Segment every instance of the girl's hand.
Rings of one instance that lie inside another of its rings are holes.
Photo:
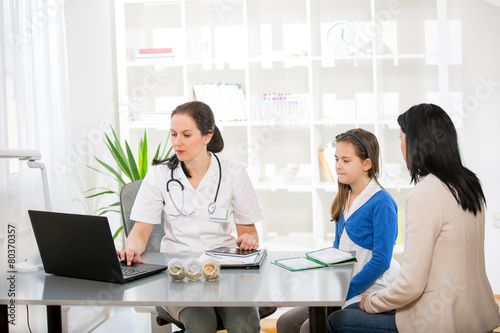
[[[245,233],[236,239],[236,244],[240,249],[245,250],[251,250],[258,249],[259,245],[258,241],[251,235],[247,233]]]
[[[136,250],[130,249],[126,249],[128,250],[117,250],[117,254],[120,259],[120,260],[124,261],[126,260],[127,261],[127,265],[131,265],[134,263],[145,263],[145,261],[141,260],[140,256]]]

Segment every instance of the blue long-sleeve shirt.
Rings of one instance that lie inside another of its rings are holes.
[[[393,199],[387,191],[382,189],[376,193],[364,204],[360,207],[345,221],[343,214],[341,215],[337,224],[334,245],[335,249],[339,247],[340,238],[344,229],[351,240],[359,246],[372,251],[372,257],[361,270],[352,278],[348,292],[347,299],[354,297],[360,293],[376,281],[390,266],[394,246],[398,231],[397,205]]]

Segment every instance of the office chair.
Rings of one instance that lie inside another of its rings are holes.
[[[136,197],[143,180],[141,179],[127,184],[123,187],[120,193],[120,201],[123,224],[125,234],[128,238],[128,236],[135,222],[130,219],[130,214]],[[161,224],[156,224],[153,228],[151,235],[148,242],[146,246],[145,252],[160,252],[160,246],[162,238],[165,234],[164,229],[164,220],[162,215]]]
[[[122,189],[120,195],[120,200],[123,224],[125,235],[128,236],[135,222],[129,218],[137,194],[142,182],[142,179],[126,184]],[[158,306],[154,308],[150,307],[142,307],[151,312],[152,320],[151,318],[153,332],[158,331],[154,329],[154,316],[157,325],[162,326],[172,324],[176,325],[181,330],[175,333],[180,333],[185,331],[184,325],[179,321],[175,319],[166,311],[161,307]],[[165,234],[164,229],[164,219],[162,214],[161,223],[154,226],[150,237],[146,247],[145,252],[159,252],[161,240]],[[266,318],[275,312],[278,309],[275,307],[259,307],[259,311],[260,319]],[[223,330],[225,329],[221,318],[217,315],[217,330]]]

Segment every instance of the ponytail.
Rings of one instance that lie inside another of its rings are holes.
[[[218,153],[222,151],[224,147],[224,142],[220,131],[216,125],[214,125],[214,128],[212,137],[210,141],[207,146],[207,150],[213,153]]]

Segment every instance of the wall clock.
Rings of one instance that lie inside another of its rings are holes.
[[[355,44],[357,32],[355,27],[352,23],[343,20],[334,22],[330,28],[327,33],[327,42],[329,46],[333,49],[335,55],[340,56],[347,56],[352,54],[356,52],[357,48]]]

